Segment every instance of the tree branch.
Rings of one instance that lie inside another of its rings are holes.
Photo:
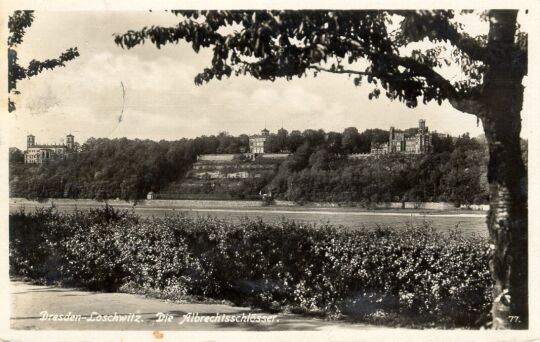
[[[385,55],[389,60],[397,64],[410,70],[414,74],[418,76],[424,77],[429,83],[436,86],[441,89],[448,98],[457,96],[457,92],[453,85],[446,79],[432,68],[422,63],[421,63],[410,57],[403,57],[396,55]]]
[[[471,105],[472,104],[466,105],[461,101],[464,99],[465,95],[459,93],[451,83],[431,67],[410,57],[405,57],[390,53],[391,54],[377,55],[371,54],[366,51],[362,51],[373,61],[376,61],[381,64],[385,64],[385,71],[392,64],[401,66],[409,70],[413,75],[424,78],[428,83],[440,89],[443,93],[444,98],[448,99],[454,108],[477,116],[476,107]],[[360,43],[351,39],[350,44],[358,47],[362,45]],[[373,73],[371,74],[365,74],[380,78],[383,76]],[[468,101],[473,101],[473,99],[468,99]]]
[[[410,57],[403,57],[395,55],[388,55],[387,57],[392,61],[410,70],[414,74],[424,78],[429,83],[437,87],[442,91],[444,96],[454,108],[460,111],[478,116],[481,116],[481,104],[478,96],[475,96],[472,91],[467,93],[458,92],[454,86],[446,79],[432,68],[415,60]]]
[[[394,13],[400,15],[405,18],[402,23],[403,35],[411,42],[416,42],[427,38],[433,41],[448,41],[453,45],[468,55],[471,59],[481,61],[486,63],[489,62],[489,51],[487,47],[483,46],[474,38],[466,34],[459,32],[456,26],[450,23],[447,15],[441,15],[441,12],[418,13],[417,11],[398,11]]]
[[[472,114],[476,116],[481,119],[484,117],[483,110],[485,108],[479,99],[477,95],[468,94],[470,95],[463,95],[453,98],[448,98],[449,102],[455,109],[465,113]]]
[[[322,68],[318,66],[315,65],[311,65],[306,68],[317,70],[315,71],[342,74],[355,74],[365,76],[374,75],[371,73],[369,73],[356,70],[344,69],[343,68],[337,69],[332,69]]]
[[[448,81],[432,69],[409,58],[405,57],[393,56],[392,59],[398,61],[400,65],[401,65],[412,70],[417,76],[422,77],[428,82],[438,87],[445,92],[445,96],[453,107],[459,111],[475,115],[480,117],[482,107],[478,97],[471,94],[462,94],[456,91],[449,81]],[[355,74],[357,75],[378,77],[376,74],[348,69],[332,69],[322,68],[316,65],[312,65],[307,68],[321,72],[325,72],[339,74]]]
[[[79,56],[78,48],[70,48],[61,54],[58,58],[54,59],[49,59],[42,61],[32,60],[29,65],[26,69],[26,77],[32,77],[37,75],[43,71],[43,69],[53,69],[56,67],[60,66],[64,67],[66,62],[74,59]]]
[[[479,96],[472,91],[467,93],[458,92],[450,82],[437,72],[430,67],[417,61],[410,57],[403,57],[396,55],[385,55],[390,61],[406,68],[413,74],[424,79],[429,83],[442,91],[444,96],[454,108],[460,111],[481,117],[481,112],[482,104],[480,103]],[[353,74],[365,76],[371,76],[375,78],[380,78],[380,75],[373,73],[341,68],[332,69],[324,68],[315,65],[311,65],[307,68],[321,72],[325,72],[339,74]]]

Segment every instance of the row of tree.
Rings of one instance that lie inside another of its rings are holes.
[[[355,160],[331,152],[327,146],[304,144],[288,159],[280,165],[278,172],[268,187],[276,197],[296,201],[364,202],[413,201],[449,201],[458,204],[488,203],[486,171],[487,152],[484,144],[466,135],[453,140],[451,138],[434,141],[434,153],[423,155],[390,154],[381,157]]]
[[[485,142],[465,135],[455,138],[433,139],[433,152],[425,155],[389,155],[384,157],[355,160],[349,158],[349,153],[357,151],[364,152],[366,139],[382,139],[388,132],[381,130],[367,130],[359,134],[356,129],[348,128],[342,133],[326,133],[322,130],[294,131],[290,134],[282,129],[273,137],[284,144],[279,150],[290,150],[292,154],[273,171],[258,180],[246,179],[235,187],[214,187],[210,192],[226,192],[229,197],[240,198],[263,191],[272,193],[275,198],[299,201],[364,202],[397,201],[451,201],[457,204],[485,203],[488,197],[487,192],[486,168],[487,154]],[[57,198],[61,197],[106,199],[117,198],[132,200],[144,198],[149,191],[160,192],[167,188],[168,184],[182,182],[198,155],[220,153],[238,153],[246,147],[247,135],[232,136],[224,132],[219,135],[169,141],[91,138],[82,145],[80,153],[74,154],[65,160],[54,160],[38,165],[25,164],[22,152],[15,148],[10,149],[10,191],[12,197],[41,198]]]

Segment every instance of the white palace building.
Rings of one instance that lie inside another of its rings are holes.
[[[24,152],[24,162],[28,164],[40,164],[48,160],[59,159],[63,159],[70,153],[75,152],[75,145],[74,136],[69,133],[66,137],[66,144],[36,144],[34,135],[27,135],[27,148]]]

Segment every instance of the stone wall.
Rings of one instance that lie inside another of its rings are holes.
[[[259,207],[265,205],[262,200],[255,200],[255,196],[253,200],[230,200],[182,199],[178,200],[170,199],[164,199],[142,200],[137,203],[137,207],[165,207],[208,208],[222,208],[227,207],[231,208],[252,207]],[[486,211],[489,209],[489,205],[478,205],[462,206],[458,209],[452,203],[440,202],[427,202],[423,203],[413,202],[388,202],[375,204],[374,207],[378,209],[408,209],[431,210],[457,210],[455,209]],[[105,203],[90,199],[48,199],[42,202],[38,202],[20,198],[10,198],[8,203],[22,205],[26,204],[33,205],[39,203],[45,205],[55,204],[65,206],[78,206],[82,207],[100,205]],[[324,203],[306,203],[305,207],[347,207],[336,203]],[[108,205],[124,207],[125,206],[134,206],[133,202],[118,200],[107,200]],[[291,207],[300,205],[291,201],[276,200],[273,205]],[[199,194],[206,197],[209,194]],[[182,194],[188,196],[190,194]]]
[[[202,161],[231,161],[235,158],[233,157],[240,156],[237,154],[206,154],[202,155],[198,155],[197,160]]]
[[[260,154],[258,157],[266,159],[285,159],[291,154],[283,153],[263,153],[265,154]]]

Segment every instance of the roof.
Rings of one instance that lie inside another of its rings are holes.
[[[60,145],[54,144],[50,145],[46,145],[40,144],[42,145],[37,145],[29,146],[29,148],[67,148],[67,146],[65,145]]]

